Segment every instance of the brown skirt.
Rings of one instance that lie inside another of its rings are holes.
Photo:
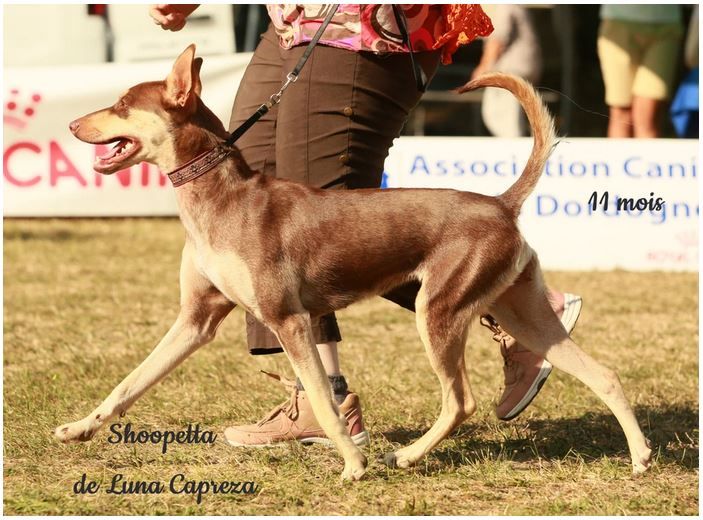
[[[286,90],[279,105],[275,107],[238,140],[237,145],[251,168],[272,176],[292,180],[317,187],[340,189],[376,188],[380,186],[385,158],[394,139],[399,135],[411,109],[416,105],[422,95],[416,88],[410,57],[404,53],[380,55],[317,45],[297,81]],[[279,90],[286,76],[295,66],[305,49],[305,45],[287,49],[280,48],[273,26],[268,26],[246,70],[235,99],[229,126],[230,132],[244,121],[271,95]],[[251,354],[264,354],[282,351],[276,336],[252,316],[247,315],[247,339]],[[341,337],[334,313],[314,320],[313,329],[317,343],[340,341]],[[383,296],[412,311],[419,285],[413,282]],[[418,61],[430,79],[440,63],[440,52],[416,53]]]

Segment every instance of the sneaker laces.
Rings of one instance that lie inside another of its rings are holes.
[[[282,383],[284,387],[289,388],[291,393],[289,399],[274,408],[261,420],[257,424],[257,426],[262,426],[271,420],[280,413],[283,413],[288,416],[291,420],[295,420],[298,415],[298,390],[296,382],[278,374],[270,373],[262,370],[261,372],[272,378],[277,380]]]
[[[480,317],[480,324],[493,332],[493,336],[492,339],[500,344],[500,348],[504,361],[505,366],[511,366],[514,360],[512,355],[514,349],[509,348],[507,344],[508,340],[513,339],[510,335],[502,329],[502,328],[492,316],[487,314]]]

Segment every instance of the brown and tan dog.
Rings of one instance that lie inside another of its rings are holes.
[[[187,233],[180,271],[181,308],[176,322],[152,352],[95,410],[82,420],[57,427],[55,434],[63,441],[89,440],[110,419],[126,411],[138,398],[198,348],[212,340],[220,323],[238,303],[275,332],[307,391],[317,420],[345,458],[344,479],[358,479],[365,473],[367,460],[350,438],[336,406],[311,334],[311,318],[345,307],[358,300],[383,293],[412,279],[422,282],[416,303],[417,328],[441,385],[442,407],[438,420],[418,441],[389,455],[388,461],[403,468],[417,462],[476,410],[467,375],[464,354],[468,323],[481,312],[489,312],[521,343],[589,386],[615,414],[625,432],[635,473],[650,467],[650,448],[625,397],[617,375],[585,354],[569,337],[549,305],[537,257],[518,231],[517,218],[523,203],[535,186],[554,143],[553,121],[535,91],[522,79],[498,73],[485,75],[461,88],[460,92],[488,86],[508,89],[519,99],[527,113],[534,136],[534,147],[521,177],[502,195],[495,197],[450,190],[416,189],[372,190],[321,190],[251,172],[237,150],[214,170],[176,189],[181,219]],[[199,59],[192,45],[180,55],[166,80],[139,84],[122,95],[114,106],[86,115],[69,125],[76,137],[88,143],[117,143],[111,152],[96,160],[95,169],[107,175],[145,160],[165,171],[171,171],[228,137],[223,125],[200,100]]]

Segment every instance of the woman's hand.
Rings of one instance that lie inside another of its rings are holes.
[[[149,12],[155,23],[161,26],[163,30],[180,31],[185,25],[188,17],[200,4],[155,4],[150,7]]]

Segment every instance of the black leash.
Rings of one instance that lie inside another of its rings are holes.
[[[269,100],[258,108],[256,112],[230,134],[228,138],[214,148],[202,153],[183,165],[166,174],[175,186],[178,187],[190,182],[206,173],[226,159],[233,151],[232,145],[274,106],[279,103],[283,93],[290,85],[295,82],[308,59],[338,9],[339,4],[331,4],[327,15],[293,70],[287,75],[286,80],[278,92],[270,96]],[[396,5],[392,5],[397,24],[404,44],[408,47],[418,90],[424,92],[427,85],[427,81],[423,71],[415,60],[413,50],[407,30],[407,22],[403,11]],[[322,188],[325,188],[344,181],[343,177]]]
[[[293,70],[287,75],[286,80],[278,92],[270,96],[269,100],[258,108],[256,112],[237,128],[233,131],[225,142],[226,146],[231,146],[254,124],[262,117],[274,106],[279,103],[283,92],[293,83],[297,80],[300,73],[315,47],[332,19],[340,4],[331,4],[330,9],[322,24],[317,31]]]
[[[392,4],[392,7],[397,25],[403,42],[408,48],[418,91],[424,93],[426,90],[428,82],[424,72],[414,57],[414,53],[407,28],[407,20],[403,11],[398,4]]]
[[[270,96],[269,100],[258,108],[256,112],[230,134],[224,145],[231,146],[275,105],[279,103],[283,93],[288,87],[297,80],[300,73],[318,42],[338,9],[339,4],[331,4],[328,14],[310,42],[294,69],[287,75],[286,80],[278,92]],[[408,48],[418,91],[425,92],[427,85],[427,78],[423,70],[415,59],[413,49],[407,29],[407,20],[403,11],[398,4],[393,4],[392,7],[402,41]]]

